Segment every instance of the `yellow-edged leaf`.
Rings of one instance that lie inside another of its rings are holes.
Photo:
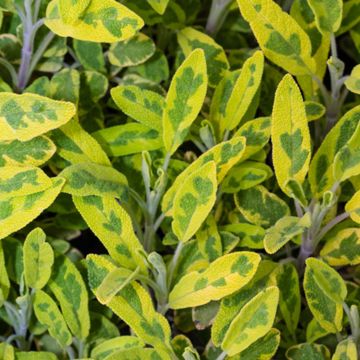
[[[202,272],[192,272],[181,278],[171,291],[169,297],[169,306],[173,309],[179,309],[197,306],[205,304],[213,300],[218,300],[237,291],[249,282],[255,274],[261,258],[258,254],[250,252],[236,252],[225,255],[212,262],[206,270]]]
[[[68,102],[53,100],[49,98],[34,94],[26,93],[21,95],[3,92],[0,99],[0,124],[1,126],[0,141],[14,140],[27,141],[67,123],[75,114],[76,110],[74,105]]]
[[[166,103],[162,119],[163,129],[163,138],[166,151],[172,154],[183,143],[191,125],[196,118],[203,104],[207,89],[207,72],[204,51],[200,49],[195,49],[184,61],[177,70],[172,80],[166,99]]]
[[[280,83],[276,91],[272,116],[271,136],[273,147],[273,162],[278,183],[283,192],[292,197],[292,192],[287,186],[288,181],[293,179],[302,184],[308,172],[311,154],[311,142],[307,119],[305,111],[305,107],[300,90],[293,79],[290,75],[286,75]]]
[[[180,241],[185,242],[189,240],[199,228],[210,212],[216,200],[217,185],[216,170],[216,166],[215,162],[211,161],[194,171],[184,182],[177,192],[174,198],[173,211],[173,218],[172,227],[173,231]]]

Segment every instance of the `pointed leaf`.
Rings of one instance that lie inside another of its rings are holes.
[[[135,234],[130,217],[120,204],[114,198],[93,196],[82,197],[74,196],[73,199],[76,207],[90,228],[104,245],[113,259],[122,266],[134,270],[139,266],[143,272],[147,272],[143,257],[141,254],[144,250]]]
[[[111,89],[111,95],[118,107],[126,114],[135,120],[143,124],[152,129],[158,130],[158,131],[162,130],[162,117],[163,109],[165,106],[165,101],[163,97],[155,92],[143,89],[137,86],[129,85],[120,85]]]
[[[115,126],[102,129],[92,134],[92,135],[100,144],[109,156],[122,156],[132,154],[140,153],[143,151],[148,151],[157,150],[163,147],[163,140],[161,134],[153,128],[150,128],[142,124],[131,123]]]
[[[111,45],[108,54],[109,62],[113,65],[120,67],[124,67],[135,66],[143,63],[153,56],[155,52],[155,45],[151,38],[141,33],[136,34],[136,35],[125,41],[115,43]]]
[[[39,166],[43,164],[51,158],[54,154],[56,150],[55,144],[46,136],[40,136],[32,139],[28,141],[23,142],[18,140],[8,141],[0,141],[0,166],[10,165],[15,166],[24,166],[28,165],[35,166]]]
[[[58,154],[66,160],[74,164],[88,162],[92,162],[103,165],[111,165],[110,161],[104,151],[94,138],[87,133],[75,119],[74,119],[67,124],[59,129],[52,132],[52,139],[55,143],[58,149]]]
[[[260,293],[268,287],[276,284],[276,278],[275,278],[277,266],[276,264],[269,261],[263,260],[259,265],[256,273],[250,282],[237,292],[223,299],[221,303],[219,311],[216,317],[211,330],[211,340],[216,346],[220,346],[224,338],[227,333],[231,323],[245,305],[258,294]]]
[[[333,171],[334,167],[334,158],[341,148],[346,145],[354,134],[360,119],[360,105],[347,112],[336,124],[327,135],[311,161],[309,173],[309,181],[313,195],[318,198],[326,191],[331,189],[335,182]]]
[[[116,337],[105,341],[94,347],[91,353],[91,357],[95,360],[104,360],[108,356],[120,350],[128,350],[134,348],[142,348],[146,345],[142,340],[134,336],[119,336],[121,337]]]
[[[116,197],[121,199],[127,196],[128,185],[126,177],[115,169],[111,167],[101,165],[88,162],[90,163],[81,163],[68,166],[59,174],[67,181],[62,191],[77,196],[87,196],[91,195]]]
[[[311,146],[309,129],[305,111],[305,107],[300,90],[293,79],[290,75],[286,75],[280,83],[276,91],[272,116],[272,122],[271,135],[273,147],[273,161],[275,170],[275,174],[279,185],[283,192],[289,196],[293,195],[286,186],[286,183],[291,179],[295,179],[302,184],[308,172],[311,154]]]
[[[129,325],[138,337],[148,344],[162,348],[170,348],[170,328],[166,318],[156,312],[153,306],[152,300],[148,292],[140,285],[137,282],[133,281],[124,288],[108,303],[108,307],[118,316]],[[96,296],[98,288],[108,273],[115,269],[115,265],[104,257],[97,255],[87,255],[87,267],[90,287]]]
[[[87,41],[112,43],[113,42],[126,40],[135,34],[144,24],[142,19],[123,5],[113,0],[85,0],[75,2],[67,0],[64,5],[64,0],[52,0],[47,7],[45,24],[51,31],[60,36],[67,37],[72,37],[79,40]],[[68,15],[64,19],[64,13]]]
[[[18,140],[25,141],[30,140],[51,130],[57,128],[66,123],[74,116],[76,110],[74,105],[68,102],[58,101],[34,94],[27,93],[20,95],[12,93],[6,93],[1,93],[0,108],[0,122],[2,129],[0,136],[0,141],[9,140]]]
[[[61,178],[53,178],[51,187],[43,191],[28,195],[14,197],[0,202],[0,239],[2,239],[26,226],[43,212],[47,208],[51,205],[59,194],[64,184],[65,180]]]
[[[273,327],[266,335],[262,337],[257,340],[244,350],[239,353],[231,358],[231,360],[272,360],[279,346],[280,342],[280,331],[274,328]]]
[[[28,234],[25,240],[23,248],[24,260],[24,274],[26,283],[30,288],[41,289],[46,285],[51,275],[52,267],[54,260],[54,253],[50,244],[46,243],[46,234],[40,228],[36,228]]]
[[[221,257],[211,263],[209,267],[204,272],[192,272],[182,277],[169,294],[169,307],[173,309],[178,309],[202,305],[214,300],[218,300],[238,290],[249,282],[254,275],[260,262],[260,257],[258,254],[249,252],[235,252]]]
[[[35,294],[34,301],[34,308],[35,314],[38,320],[42,325],[46,326],[51,336],[58,341],[59,344],[63,347],[70,345],[72,340],[72,336],[67,326],[63,316],[55,302],[48,294],[41,290],[37,290]]]
[[[311,217],[310,213],[306,213],[300,220],[298,217],[292,216],[285,216],[277,221],[275,225],[267,230],[264,239],[264,247],[267,253],[271,254],[275,253],[287,243],[295,237],[303,233],[306,229],[310,227],[311,223]]]
[[[275,318],[279,297],[279,291],[277,287],[269,287],[257,295],[245,305],[232,322],[226,334],[221,346],[224,351],[229,355],[232,356],[246,349],[257,340],[265,335],[271,328]]]
[[[334,176],[337,181],[342,182],[352,177],[360,174],[360,124],[356,129],[353,135],[349,140],[346,145],[343,146],[336,155],[334,161]]]
[[[194,172],[187,178],[179,189],[174,198],[173,211],[173,218],[172,227],[173,231],[180,241],[185,242],[189,240],[197,231],[210,212],[216,201],[217,184],[216,173],[216,163],[212,161],[207,163]]]
[[[242,15],[250,24],[252,30],[256,38],[266,57],[293,75],[298,75],[309,74],[315,70],[315,65],[314,60],[311,56],[311,45],[309,37],[293,18],[285,12],[272,0],[237,0]]]
[[[192,52],[185,60],[177,70],[172,80],[166,100],[166,104],[162,119],[163,127],[163,138],[166,151],[173,154],[176,150],[183,142],[188,132],[191,125],[196,118],[202,106],[207,90],[207,73],[205,56],[203,50],[197,49]]]
[[[326,242],[320,253],[321,257],[331,266],[338,266],[355,265],[360,264],[360,229],[356,228],[349,228],[338,231],[334,234],[326,239]]]
[[[225,73],[225,71],[229,69],[229,63],[223,48],[213,40],[213,38],[191,27],[187,27],[178,32],[177,36],[181,49],[187,57],[194,49],[202,49],[204,52],[208,68],[209,86],[214,87],[219,83]]]
[[[345,283],[339,274],[332,268],[321,261],[314,258],[310,258],[306,260],[306,266],[304,278],[304,289],[306,298],[310,309],[315,318],[324,329],[332,333],[334,333],[341,330],[343,313],[342,303],[346,297],[347,291]]]
[[[179,174],[165,194],[162,201],[162,208],[169,216],[171,213],[170,209],[172,208],[174,199],[175,196],[180,187],[188,177],[202,166],[211,161],[216,162],[217,180],[219,185],[229,170],[242,158],[245,150],[245,137],[233,137],[231,140],[218,144],[203,154],[189,165],[183,172]]]
[[[328,349],[324,345],[314,344],[302,343],[304,344],[299,344],[291,347],[287,350],[286,355],[286,359],[291,360],[313,359],[316,360],[326,360],[330,358],[330,353]]]
[[[80,339],[84,339],[89,335],[90,323],[88,305],[88,295],[85,283],[79,271],[69,258],[63,255],[58,255],[55,259],[53,269],[54,269],[48,285],[60,305],[62,313],[68,326],[73,334]]]
[[[332,358],[332,360],[357,360],[358,358],[358,354],[356,345],[354,341],[350,338],[347,339],[342,341],[337,345],[337,346],[334,354]]]
[[[226,106],[224,118],[220,121],[220,129],[222,134],[226,130],[232,130],[240,124],[247,112],[254,98],[258,91],[261,82],[264,66],[264,57],[262,51],[257,51],[253,56],[246,60],[242,68],[239,76],[235,83],[229,100]]]
[[[279,307],[288,329],[294,335],[297,329],[300,316],[301,306],[301,300],[299,280],[299,276],[294,264],[290,263],[281,264],[279,272],[277,278],[277,282],[280,292]]]
[[[50,178],[40,169],[35,167],[29,166],[24,167],[10,166],[6,166],[4,167],[0,167],[0,200],[5,200],[17,196],[24,196],[32,194],[38,192],[46,190],[52,186],[52,182]]]
[[[279,220],[285,216],[289,215],[290,211],[286,203],[276,195],[268,191],[265,187],[259,185],[249,189],[240,191],[234,195],[235,203],[237,208],[248,221],[253,224],[267,228],[272,226]]]
[[[343,0],[307,0],[315,16],[317,26],[320,32],[324,34],[331,33],[335,33],[339,28],[342,20],[343,4]]]

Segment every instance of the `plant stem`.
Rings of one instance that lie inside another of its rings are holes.
[[[14,68],[7,60],[0,58],[0,65],[4,65],[3,66],[9,73],[11,77],[12,83],[15,87],[17,84],[18,80],[17,74]]]
[[[336,225],[350,216],[350,214],[346,212],[343,213],[337,216],[327,223],[322,229],[317,236],[316,239],[315,243],[318,244],[328,231],[329,231]]]
[[[232,0],[212,0],[209,16],[207,20],[206,27],[205,26],[206,33],[207,33],[214,36],[218,31],[221,27],[226,17],[227,10]]]
[[[227,355],[226,352],[222,352],[216,359],[217,360],[221,360],[225,359]]]
[[[183,242],[179,241],[177,245],[176,249],[170,264],[169,263],[168,276],[168,288],[170,288],[172,283],[174,273],[176,269],[178,261],[182,251],[184,244]]]
[[[167,183],[167,170],[170,162],[171,154],[167,153],[165,156],[162,168],[161,169],[164,177],[162,180],[162,182],[156,190],[155,193],[150,196],[147,202],[148,216],[145,222],[144,245],[146,251],[151,251],[153,246],[154,238],[156,232],[155,227],[155,221],[158,208],[162,197],[166,189]],[[156,226],[159,227],[160,225],[157,221]]]

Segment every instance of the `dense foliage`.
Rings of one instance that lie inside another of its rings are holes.
[[[360,353],[360,98],[360,0],[119,0],[0,0],[0,359],[11,360],[57,359],[130,360],[222,359],[251,360],[284,359],[293,360],[357,360]]]

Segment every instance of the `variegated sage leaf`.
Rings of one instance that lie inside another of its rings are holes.
[[[224,116],[220,121],[220,130],[221,134],[228,130],[232,130],[238,126],[242,122],[258,91],[262,78],[264,66],[264,57],[262,51],[257,51],[250,58],[245,61],[240,73],[240,74],[235,83],[225,109]]]
[[[154,10],[158,13],[162,15],[165,11],[169,3],[169,0],[147,0],[147,1]]]
[[[346,204],[345,206],[345,210],[350,216],[353,221],[357,223],[360,223],[360,191],[357,191]]]
[[[341,24],[342,19],[343,7],[343,0],[307,0],[315,16],[317,26],[319,30],[322,34],[334,33],[338,30]]]
[[[35,294],[34,301],[34,311],[36,316],[38,320],[42,325],[46,326],[51,336],[58,341],[59,344],[64,347],[69,345],[72,341],[72,336],[68,328],[64,318],[57,305],[53,299],[45,292],[41,290],[37,290]]]
[[[216,87],[213,95],[211,103],[210,108],[209,120],[214,128],[216,137],[218,141],[222,140],[223,134],[220,133],[220,126],[222,121],[225,116],[226,107],[233,90],[234,85],[240,74],[242,70],[237,70],[235,71],[226,71],[223,76],[221,80]]]
[[[358,353],[356,345],[353,339],[349,338],[348,339],[341,341],[337,346],[334,354],[332,358],[332,360],[357,360],[358,358]]]
[[[309,180],[312,192],[315,197],[319,198],[325,191],[330,190],[336,181],[333,174],[334,168],[334,160],[336,155],[342,147],[346,145],[354,134],[360,119],[360,106],[357,106],[345,114],[336,124],[327,135],[312,159],[309,171]]]
[[[350,77],[345,81],[345,85],[348,90],[356,94],[360,94],[360,65],[356,65],[352,70]]]
[[[105,152],[93,137],[88,134],[74,118],[71,122],[52,132],[52,138],[58,149],[58,154],[63,158],[73,164],[92,162],[102,165],[110,166],[111,164]]]
[[[0,108],[0,120],[1,128],[0,141],[17,140],[24,141],[28,141],[53,129],[57,128],[66,123],[75,115],[76,110],[74,105],[68,102],[58,101],[34,94],[27,93],[20,95],[12,93],[5,93],[1,93]]]
[[[52,186],[46,190],[35,193],[29,195],[12,197],[12,198],[0,201],[0,239],[4,238],[27,225],[42,213],[46,209],[51,205],[59,194],[65,182],[65,180],[61,178],[52,178]]]
[[[73,47],[77,58],[83,67],[87,70],[91,70],[101,72],[105,72],[105,62],[101,44],[89,41],[83,41],[74,39],[73,43]]]
[[[27,141],[21,141],[17,140],[9,141],[0,141],[0,166],[39,166],[43,164],[51,158],[54,154],[56,150],[56,146],[48,137],[44,136],[39,136]]]
[[[267,165],[263,163],[251,161],[245,161],[237,164],[231,169],[225,178],[222,184],[222,188],[221,188],[224,193],[235,193],[241,190],[245,190],[252,187],[262,183],[263,182],[273,175],[272,169]]]
[[[50,244],[46,242],[46,235],[41,228],[36,228],[28,234],[25,240],[23,248],[24,273],[25,281],[28,287],[36,289],[42,289],[46,284],[51,276],[52,266],[54,262],[54,253]]]
[[[101,165],[88,162],[90,163],[82,163],[71,165],[65,168],[60,174],[66,181],[63,191],[72,195],[79,196],[87,196],[91,195],[116,197],[121,199],[126,198],[127,195],[128,185],[126,177],[115,169],[111,167]]]
[[[312,318],[310,322],[308,324],[306,330],[306,338],[307,342],[312,343],[321,338],[329,334],[329,332],[322,328],[315,318]]]
[[[119,336],[102,342],[91,350],[91,357],[95,360],[104,360],[108,356],[116,352],[123,350],[128,350],[134,348],[142,348],[146,345],[142,340],[137,337],[133,336]]]
[[[267,253],[271,254],[275,253],[286,244],[295,237],[301,234],[308,228],[311,226],[311,217],[310,213],[306,213],[303,217],[299,219],[298,217],[292,216],[285,216],[278,220],[273,227],[267,229],[264,239],[264,247]]]
[[[123,5],[113,0],[85,0],[75,2],[68,0],[52,0],[47,7],[45,24],[51,31],[60,36],[65,37],[71,37],[80,40],[87,41],[112,43],[113,42],[126,40],[134,35],[144,24],[143,20],[140,17]]]
[[[170,327],[166,319],[154,309],[151,297],[147,291],[140,285],[136,281],[132,281],[116,295],[113,298],[107,305],[113,312],[129,325],[138,337],[148,344],[170,351],[170,336],[171,334]],[[104,257],[97,255],[87,255],[87,265],[90,289],[97,295],[98,288],[108,274],[115,269],[115,265],[109,260]]]
[[[277,270],[277,264],[267,260],[260,261],[260,263],[254,277],[252,278],[250,282],[237,292],[231,295],[226,297],[221,301],[220,308],[213,324],[211,331],[211,340],[216,346],[220,346],[224,339],[224,338],[227,333],[231,323],[245,305],[259,293],[263,291],[267,287],[276,285],[277,279],[276,280]]]
[[[210,213],[200,229],[196,233],[196,239],[198,244],[198,248],[205,258],[206,258],[211,262],[215,260],[220,257],[223,253],[223,248],[220,234],[219,234],[217,226],[215,217]]]
[[[315,62],[311,55],[312,49],[309,37],[293,18],[285,12],[272,0],[237,0],[242,15],[250,24],[252,30],[258,42],[266,57],[279,66],[283,68],[288,72],[294,75],[302,75],[311,73],[315,71]]]
[[[276,178],[280,187],[288,196],[292,196],[292,192],[286,185],[288,181],[293,179],[302,184],[308,172],[311,154],[311,142],[307,119],[305,111],[305,107],[300,90],[291,75],[286,75],[280,83],[276,91],[272,115],[271,136],[273,148],[272,155]]]
[[[232,233],[240,239],[239,246],[243,247],[247,247],[251,249],[263,249],[264,245],[265,229],[260,226],[255,225],[247,223],[232,223],[221,227],[221,230]]]
[[[38,351],[31,351],[29,352],[25,351],[23,352],[19,351],[21,352],[16,352],[15,360],[34,360],[32,359],[41,360],[57,360],[57,356],[53,353],[52,352]]]
[[[272,226],[280,219],[290,214],[289,206],[275,194],[271,193],[264,187],[260,185],[248,189],[240,191],[234,195],[235,203],[237,208],[248,221],[253,224],[267,228]]]
[[[158,131],[162,131],[162,116],[165,105],[165,99],[159,94],[149,90],[143,89],[140,87],[132,85],[120,85],[111,89],[111,96],[119,108],[127,115],[137,121],[150,128]]]
[[[315,258],[310,258],[306,260],[306,265],[303,285],[308,305],[313,315],[320,325],[322,327],[330,333],[334,333],[342,329],[342,325],[343,309],[342,304],[346,297],[347,291],[344,281],[338,273],[328,265],[321,261]]]
[[[109,272],[97,289],[97,298],[101,304],[108,304],[118,292],[126,286],[137,273],[138,269],[131,271],[125,268],[115,268],[113,271]]]
[[[190,175],[208,162],[213,161],[216,163],[217,183],[220,184],[228,172],[242,157],[246,148],[245,147],[245,137],[234,137],[230,140],[219,144],[213,147],[203,154],[189,165],[188,165],[186,169],[177,176],[172,185],[165,194],[162,201],[162,210],[171,216],[174,198],[179,188]]]
[[[172,227],[173,231],[180,241],[185,242],[191,239],[191,238],[199,228],[210,212],[216,201],[217,183],[217,178],[216,165],[214,161],[210,161],[199,168],[189,175],[177,192],[174,198],[173,209],[173,218]]]
[[[208,69],[209,82],[209,86],[214,87],[218,84],[230,66],[223,48],[213,40],[213,38],[191,27],[187,27],[178,32],[177,37],[181,48],[186,57],[194,50],[199,48],[203,50],[204,52]]]
[[[300,317],[301,305],[301,298],[299,280],[299,276],[296,268],[293,263],[287,262],[289,263],[284,263],[279,266],[279,271],[277,275],[277,284],[279,288],[280,292],[279,305],[280,311],[285,321],[287,327],[291,334],[295,334],[296,330],[297,330]]]
[[[162,119],[163,129],[163,138],[166,151],[173,154],[182,143],[189,131],[190,127],[197,116],[201,108],[206,95],[208,79],[204,51],[200,49],[195,49],[184,61],[177,70],[172,80],[166,99],[166,103]]]
[[[336,34],[338,36],[347,32],[357,25],[360,21],[359,11],[360,5],[360,1],[358,0],[347,0],[343,5],[343,16],[340,27]]]
[[[179,309],[203,305],[211,301],[220,299],[237,291],[249,282],[254,275],[260,262],[260,255],[250,252],[237,252],[225,255],[212,262],[206,270],[202,272],[192,272],[181,278],[171,291],[169,297],[169,307],[173,309]]]
[[[152,349],[154,348],[143,348],[145,349],[138,348],[134,348],[136,349],[121,350],[114,353],[106,357],[105,360],[119,360],[117,359],[126,360],[132,360],[136,359],[147,360],[170,360],[173,358],[169,354],[158,348]]]
[[[244,350],[238,354],[229,358],[229,359],[234,360],[272,360],[279,346],[280,342],[280,332],[277,328],[272,328],[266,335],[262,337],[257,340]]]
[[[76,207],[79,212],[91,229],[103,244],[112,258],[121,266],[134,270],[138,265],[143,273],[147,273],[147,267],[141,254],[144,250],[135,234],[130,217],[120,204],[113,198],[109,197],[89,196],[84,197],[74,196],[73,199]]]
[[[257,340],[265,335],[272,327],[275,318],[279,297],[279,291],[277,287],[273,286],[267,288],[258,294],[245,305],[231,323],[231,324],[227,332],[221,345],[222,349],[230,356],[236,355],[247,348]]]
[[[6,166],[4,167],[0,167],[0,200],[8,199],[12,197],[19,196],[24,196],[43,191],[51,187],[52,185],[52,180],[39,168],[31,166]]]
[[[289,360],[313,359],[325,360],[330,358],[330,353],[326,346],[317,344],[302,343],[302,344],[295,345],[289,348],[286,352],[286,359]]]
[[[235,134],[235,136],[243,136],[246,140],[246,148],[242,157],[242,161],[248,159],[264,148],[264,147],[269,141],[271,133],[271,117],[263,117],[248,121],[243,125],[239,129]]]
[[[157,150],[163,147],[163,140],[161,134],[153,128],[150,128],[142,124],[134,123],[129,123],[102,129],[92,134],[92,135],[99,143],[109,156],[122,156],[139,153],[143,151],[150,151]]]
[[[63,255],[58,255],[55,259],[53,270],[48,286],[60,305],[61,311],[68,326],[73,334],[80,339],[84,339],[88,336],[90,327],[90,322],[88,306],[88,295],[85,283],[79,271],[69,258]]]
[[[141,33],[137,33],[136,35],[125,41],[113,43],[110,47],[108,54],[109,62],[113,65],[120,67],[124,67],[135,66],[143,63],[153,56],[156,48],[154,43],[151,38]]]
[[[360,174],[360,123],[356,129],[354,133],[347,143],[342,147],[336,155],[334,159],[334,176],[337,181],[342,182],[352,177]]]
[[[304,101],[306,115],[308,122],[320,119],[324,115],[326,110],[325,106],[317,102],[313,101]]]
[[[326,242],[320,253],[320,255],[329,265],[334,266],[338,266],[355,265],[360,264],[360,229],[356,228],[346,228],[348,229],[343,229],[335,233],[326,239]]]

